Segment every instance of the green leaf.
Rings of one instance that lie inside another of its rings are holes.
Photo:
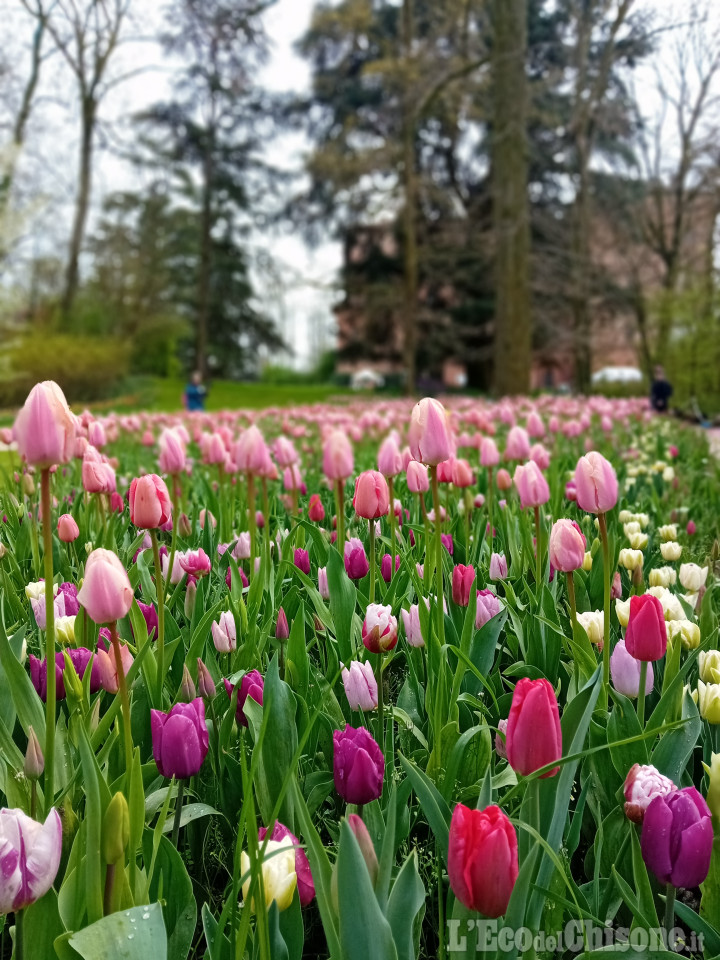
[[[392,889],[386,912],[387,919],[390,925],[399,960],[415,960],[419,941],[419,924],[424,913],[426,891],[419,875],[417,852],[413,850],[401,868]]]
[[[346,820],[340,823],[340,839],[337,863],[340,943],[344,960],[367,960],[371,958],[382,958],[386,960],[397,960],[398,956],[391,927],[379,907],[361,851],[353,833]]]
[[[158,846],[148,896],[151,901],[162,901],[161,920],[167,933],[167,960],[186,960],[192,944],[197,920],[197,906],[191,881],[181,856],[168,838],[162,836]],[[143,837],[144,856],[146,864],[150,862],[153,854],[154,832],[146,828]]]
[[[663,774],[673,780],[676,784],[680,785],[683,772],[693,752],[702,728],[702,724],[696,704],[687,691],[683,698],[681,719],[688,721],[682,725],[664,733],[659,743],[652,754],[652,763]]]
[[[54,950],[54,941],[64,933],[65,929],[58,910],[58,898],[56,892],[51,888],[42,898],[26,908],[24,920],[26,937],[28,937],[31,949],[27,951],[27,956],[34,956],[39,958],[52,957]]]
[[[353,639],[353,620],[356,606],[357,594],[356,588],[345,572],[343,560],[336,549],[330,549],[328,555],[327,572],[328,578],[329,604],[333,619],[335,636],[337,640],[341,661],[348,664],[353,657],[354,644]]]
[[[92,924],[103,916],[103,898],[104,880],[100,853],[103,815],[105,807],[101,801],[100,777],[95,757],[91,749],[84,726],[80,726],[79,747],[83,779],[83,787],[85,798],[85,818],[83,825],[85,832],[85,887],[83,891],[87,906],[88,921]]]
[[[451,812],[444,798],[429,778],[414,764],[399,753],[399,759],[411,782],[425,816],[432,830],[444,860],[447,866],[449,836],[449,828],[451,817]]]
[[[70,946],[85,960],[168,960],[167,938],[161,906],[155,903],[115,913],[101,919],[72,935],[69,940]]]
[[[219,815],[219,811],[208,804],[201,802],[195,803],[188,803],[183,806],[180,818],[180,826],[183,827],[189,823],[201,818],[215,814]],[[168,818],[163,826],[163,834],[171,833],[174,823],[174,813],[173,816]]]
[[[611,689],[610,693],[614,701],[614,705],[609,718],[607,729],[608,744],[642,735],[643,731],[633,704],[630,699]],[[620,777],[624,780],[631,766],[636,762],[643,764],[648,763],[647,743],[644,739],[622,745],[610,746],[609,750],[612,763]]]
[[[305,639],[305,609],[303,604],[301,603],[293,620],[287,647],[287,674],[292,687],[302,699],[307,699],[307,695],[309,680],[309,659]]]
[[[42,703],[27,673],[11,648],[0,616],[0,664],[4,673],[20,723],[27,734],[32,725],[41,744],[44,744],[46,735],[45,716]]]

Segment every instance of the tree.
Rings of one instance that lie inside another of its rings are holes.
[[[529,221],[527,117],[528,85],[526,69],[527,41],[527,6],[525,0],[493,0],[493,98],[492,167],[496,281],[495,390],[501,394],[526,392],[530,385],[532,333],[530,311],[529,278]]]
[[[232,258],[238,256],[240,239],[260,210],[255,198],[267,195],[268,171],[263,159],[264,131],[270,112],[268,101],[255,86],[252,79],[267,50],[261,15],[273,0],[175,0],[168,10],[168,30],[163,41],[168,52],[181,57],[184,63],[177,85],[177,96],[171,102],[158,104],[139,118],[144,131],[145,161],[154,168],[168,168],[174,189],[199,213],[199,255],[195,265],[195,366],[206,374],[211,347],[217,369],[229,366],[225,356],[227,339],[243,335],[241,327],[253,338],[262,325],[267,341],[277,343],[279,339],[249,306],[250,294],[246,258],[241,254],[234,268]],[[233,308],[229,303],[218,315],[218,288],[225,286],[225,293],[240,297],[227,337],[221,317]]]
[[[91,196],[94,142],[100,104],[110,89],[126,77],[109,77],[109,66],[121,39],[121,29],[128,13],[132,0],[53,0],[46,22],[48,31],[75,78],[80,105],[80,149],[75,209],[67,263],[65,286],[61,303],[62,314],[67,318],[71,312],[79,284],[79,259],[85,235]]]

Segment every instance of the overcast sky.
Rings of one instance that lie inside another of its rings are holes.
[[[77,109],[65,66],[57,55],[48,63],[32,125],[29,146],[22,159],[23,182],[27,185],[26,225],[42,223],[42,229],[27,230],[41,250],[49,244],[55,252],[67,243],[77,170],[77,125],[72,119]],[[259,304],[271,314],[294,347],[296,365],[307,365],[322,338],[316,332],[319,325],[332,330],[331,304],[340,298],[336,285],[341,256],[340,244],[329,241],[313,250],[289,232],[258,236],[256,243],[270,247],[280,266],[284,289],[281,298],[257,276]],[[101,132],[93,193],[93,207],[96,212],[104,195],[113,189],[134,187],[133,170],[116,156],[132,134],[131,115],[169,94],[172,68],[155,42],[126,43],[113,67],[120,72],[140,66],[150,69],[118,86],[103,104],[100,117],[110,122],[111,141]],[[309,86],[309,65],[295,54],[292,46],[308,27],[315,0],[279,0],[266,16],[267,31],[272,42],[272,55],[259,80],[271,90],[300,92]],[[3,46],[28,50],[30,35],[18,0],[0,0]],[[154,0],[135,0],[133,34],[153,36],[160,22],[162,5]],[[286,137],[269,147],[271,160],[301,168],[303,153],[308,146],[301,134]],[[673,0],[638,0],[664,16],[687,17],[690,3]],[[653,100],[650,90],[655,78],[652,70],[644,67],[635,78],[650,110]],[[720,0],[715,0],[713,18],[720,23]],[[26,254],[35,252],[25,245]]]

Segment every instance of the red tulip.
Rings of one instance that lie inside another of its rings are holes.
[[[667,632],[662,605],[658,598],[650,594],[630,597],[630,612],[625,638],[627,652],[637,660],[649,662],[658,660],[665,654],[667,646]]]
[[[518,852],[516,832],[506,815],[496,806],[489,806],[482,810],[474,810],[458,803],[453,812],[449,834],[448,863],[449,881],[454,894],[468,909],[477,911],[489,918],[497,918],[505,913],[518,875]]]
[[[526,776],[562,757],[562,737],[557,700],[551,684],[545,679],[531,680],[523,677],[515,687],[508,722],[506,738],[509,763],[516,772]],[[559,771],[559,766],[543,774],[543,778],[553,776]]]

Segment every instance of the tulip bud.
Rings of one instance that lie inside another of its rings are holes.
[[[720,754],[712,753],[710,766],[704,763],[703,764],[709,778],[709,786],[706,799],[709,808],[716,823],[720,823]]]
[[[361,817],[356,814],[350,814],[347,819],[349,825],[359,846],[362,855],[367,867],[373,887],[375,886],[379,870],[379,866],[377,857],[373,843],[367,828]]]
[[[184,612],[187,619],[191,621],[194,611],[195,603],[196,599],[197,587],[195,580],[192,580],[187,583],[184,601]]]
[[[186,539],[192,535],[192,525],[187,514],[183,513],[182,512],[178,520],[177,531],[178,535],[183,538]]]
[[[216,686],[208,669],[202,660],[198,657],[197,661],[198,679],[198,691],[201,697],[207,700],[213,699],[216,694]]]
[[[289,638],[289,627],[287,617],[283,608],[280,607],[277,618],[275,635],[277,640],[284,641]]]
[[[61,542],[67,543],[74,542],[79,535],[79,528],[77,523],[71,514],[63,514],[58,521],[58,535]]]
[[[128,804],[123,793],[118,791],[112,798],[107,808],[103,819],[102,832],[102,855],[107,864],[116,864],[123,860],[130,838],[130,820]]]
[[[32,726],[30,726],[27,746],[24,763],[24,772],[27,778],[31,780],[38,780],[44,771],[44,758],[42,750],[36,734]]]
[[[183,702],[190,703],[197,697],[197,693],[194,682],[190,674],[186,664],[183,664],[183,675],[180,687],[178,699]]]
[[[551,684],[545,679],[532,680],[522,677],[514,689],[506,736],[507,751],[509,762],[515,771],[526,776],[562,757],[562,739],[557,700]],[[555,767],[542,775],[543,778],[554,776],[561,768]]]
[[[518,853],[516,832],[506,815],[496,806],[489,806],[482,810],[474,810],[458,803],[453,812],[449,834],[448,871],[451,888],[458,899],[470,910],[477,911],[490,918],[496,918],[505,913],[518,875]]]
[[[656,796],[665,796],[677,789],[673,781],[659,772],[654,766],[635,763],[630,769],[625,780],[624,789],[625,802],[624,808],[626,816],[635,823],[642,823],[648,806]]]

